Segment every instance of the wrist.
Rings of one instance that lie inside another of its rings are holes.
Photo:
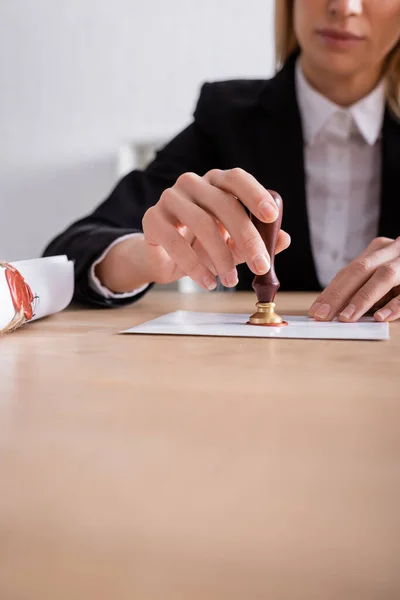
[[[95,268],[95,273],[102,285],[114,293],[128,293],[151,282],[151,272],[148,263],[144,235],[137,235],[137,236],[123,240],[111,248],[104,258]]]

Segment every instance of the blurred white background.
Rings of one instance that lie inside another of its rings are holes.
[[[273,72],[273,0],[0,0],[0,259],[17,260],[40,255],[48,240],[73,220],[85,214],[106,197],[116,182],[117,149],[124,143],[169,138],[189,123],[201,82],[236,77],[269,77]]]

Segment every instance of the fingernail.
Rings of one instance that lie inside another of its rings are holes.
[[[203,283],[208,290],[213,290],[217,287],[217,283],[215,279],[211,276],[207,276],[203,279]]]
[[[225,287],[232,287],[236,286],[238,282],[238,278],[237,271],[238,270],[234,269],[233,270],[229,272],[223,277]]]
[[[319,319],[323,320],[328,318],[331,312],[331,307],[329,304],[325,303],[319,307],[314,316]]]
[[[388,308],[386,308],[379,310],[375,315],[376,318],[383,321],[388,318],[394,313],[391,312],[393,311]]]
[[[264,219],[269,221],[273,220],[277,220],[276,219],[278,215],[278,210],[269,202],[265,201],[260,204],[259,208],[261,215]]]
[[[255,257],[254,262],[255,271],[259,274],[265,274],[269,271],[270,267],[270,264],[266,257],[262,255],[259,255]]]
[[[356,312],[357,308],[355,305],[351,304],[352,305],[348,305],[340,314],[340,317],[345,318],[343,319],[349,320],[353,317]]]
[[[314,315],[321,305],[321,303],[319,302],[315,302],[311,307],[309,311],[309,313],[311,316],[315,316]]]

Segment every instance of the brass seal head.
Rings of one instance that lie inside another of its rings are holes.
[[[275,312],[275,303],[271,302],[267,303],[258,302],[256,305],[257,309],[257,312],[253,314],[250,318],[248,323],[252,325],[275,326],[286,326],[287,324],[282,318],[282,317]]]

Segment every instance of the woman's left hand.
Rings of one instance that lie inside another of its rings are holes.
[[[374,316],[377,321],[393,321],[400,318],[400,236],[395,240],[389,238],[379,237],[372,241],[365,251],[340,272],[320,295],[312,306],[309,312],[310,316],[320,321],[328,321],[338,316],[341,322],[355,322],[371,309],[375,311]]]

